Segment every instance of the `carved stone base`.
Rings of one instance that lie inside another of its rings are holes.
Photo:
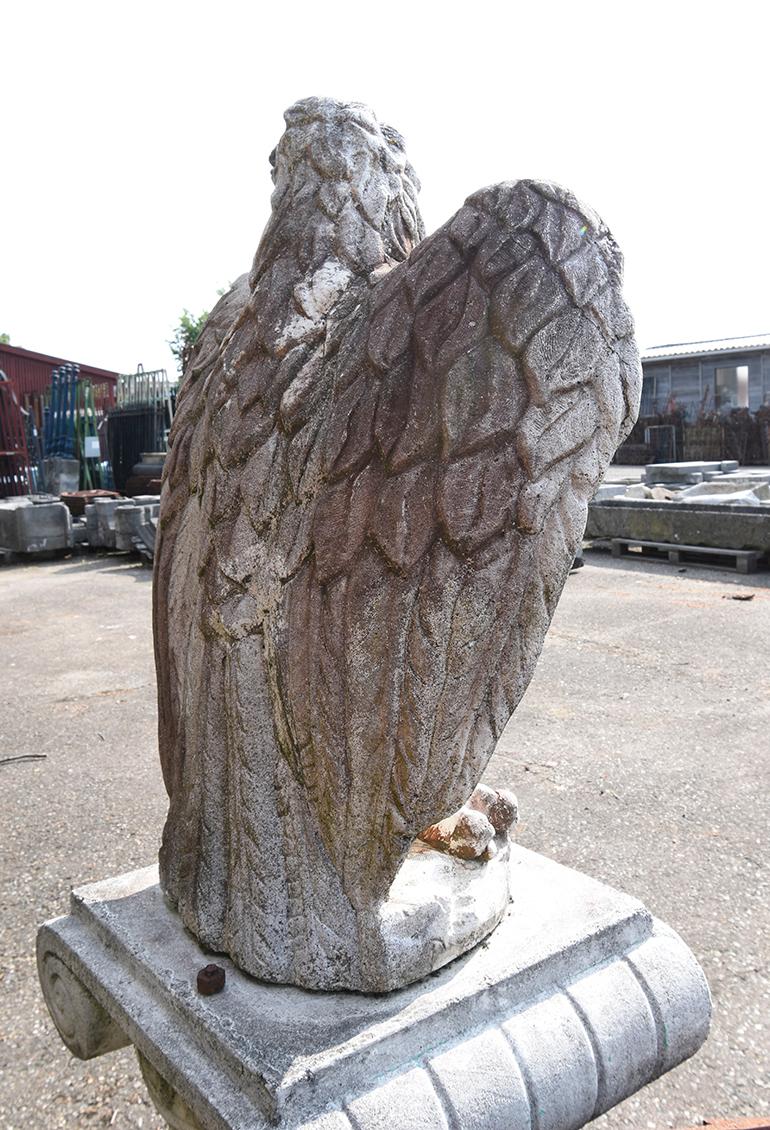
[[[464,860],[435,850],[418,841],[414,842],[393,883],[387,899],[379,909],[376,926],[379,973],[377,991],[389,991],[422,979],[475,946],[495,929],[506,912],[514,893],[511,889],[510,840],[503,834],[494,840],[496,854],[489,861]]]
[[[205,1126],[197,1119],[188,1105],[145,1056],[137,1048],[137,1056],[142,1076],[151,1099],[158,1112],[172,1130],[206,1130]]]
[[[514,845],[510,863],[514,901],[496,931],[479,947],[416,984],[389,994],[317,993],[259,982],[237,971],[227,959],[216,959],[228,970],[225,990],[211,997],[196,992],[196,972],[210,961],[164,901],[151,868],[73,891],[71,915],[42,926],[38,941],[41,978],[51,1013],[67,1045],[80,1056],[115,1047],[115,1030],[136,1045],[151,1096],[168,1124],[178,1130],[251,1130],[272,1125],[320,1130],[367,1130],[396,1125],[402,1130],[458,1127],[462,1130],[529,1130],[535,1111],[538,1125],[549,1130],[574,1130],[694,1053],[707,1035],[710,1013],[709,992],[701,970],[680,938],[653,918],[638,901]],[[69,980],[79,991],[61,988]]]

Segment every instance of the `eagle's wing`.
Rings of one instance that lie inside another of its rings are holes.
[[[197,485],[190,461],[193,440],[205,430],[212,386],[216,387],[221,346],[234,321],[241,315],[249,298],[248,273],[243,273],[211,311],[196,343],[177,395],[176,409],[164,471],[160,528],[156,542],[153,587],[153,622],[159,704],[159,746],[161,765],[167,789],[171,793],[182,772],[182,759],[177,756],[180,704],[173,691],[179,682],[178,668],[181,657],[170,641],[170,625],[181,621],[182,632],[189,631],[184,622],[191,617],[172,595],[172,579],[177,576],[176,593],[185,592],[192,598],[191,579],[181,586],[178,582],[181,569],[177,560],[184,547],[185,535],[189,533],[189,509]],[[186,559],[192,568],[194,551],[190,544]]]
[[[454,811],[470,795],[529,680],[584,527],[588,501],[637,412],[641,377],[631,320],[620,293],[620,255],[604,225],[569,194],[545,183],[519,182],[486,189],[470,198],[456,216],[374,285],[354,280],[328,316],[313,320],[314,294],[294,289],[297,309],[285,327],[277,310],[286,275],[297,267],[280,257],[211,315],[182,391],[165,475],[156,571],[155,619],[162,761],[171,803],[161,858],[163,883],[198,936],[236,955],[262,953],[246,967],[283,980],[318,948],[340,953],[355,926],[346,918],[383,897],[410,843],[423,828]]]
[[[621,290],[621,257],[605,226],[566,192],[549,184],[520,182],[484,189],[375,286],[368,301],[335,320],[326,337],[326,367],[333,371],[333,387],[324,392],[321,469],[313,505],[312,551],[286,586],[274,633],[278,697],[299,776],[317,813],[324,843],[355,905],[383,893],[416,833],[454,810],[469,797],[527,684],[584,529],[587,503],[638,412],[640,364]]]

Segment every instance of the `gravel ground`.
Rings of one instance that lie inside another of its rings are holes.
[[[680,931],[703,963],[715,999],[713,1034],[698,1056],[600,1119],[604,1129],[695,1125],[704,1118],[770,1114],[768,945],[770,918],[767,864],[770,708],[767,689],[767,642],[770,637],[770,576],[740,577],[730,573],[616,561],[590,552],[586,567],[570,577],[534,680],[490,765],[487,780],[516,789],[522,810],[520,841],[642,898],[653,912]],[[69,1056],[52,1027],[38,990],[33,941],[39,922],[66,911],[69,887],[147,864],[156,853],[166,804],[156,756],[149,571],[124,557],[110,556],[2,567],[0,571],[0,638],[3,644],[4,693],[0,702],[0,758],[43,753],[44,759],[0,763],[1,938],[0,1129],[19,1130],[112,1126],[161,1130],[129,1049],[84,1064]]]

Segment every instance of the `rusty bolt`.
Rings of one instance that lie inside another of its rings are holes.
[[[197,975],[197,989],[200,994],[205,995],[212,995],[221,991],[225,986],[226,975],[225,969],[218,965],[211,963],[200,969]]]

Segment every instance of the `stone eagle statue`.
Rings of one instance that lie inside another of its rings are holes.
[[[258,977],[315,988],[381,990],[414,976],[395,974],[382,917],[398,870],[420,833],[467,802],[533,673],[543,639],[583,533],[589,500],[637,414],[641,377],[631,318],[621,295],[621,255],[601,219],[557,185],[524,180],[496,185],[474,193],[444,226],[426,238],[417,205],[418,182],[399,135],[363,106],[310,97],[292,106],[274,154],[272,212],[249,274],[239,279],[210,315],[182,381],[165,469],[155,567],[154,612],[161,759],[170,805],[160,856],[161,885],[196,938]]]

